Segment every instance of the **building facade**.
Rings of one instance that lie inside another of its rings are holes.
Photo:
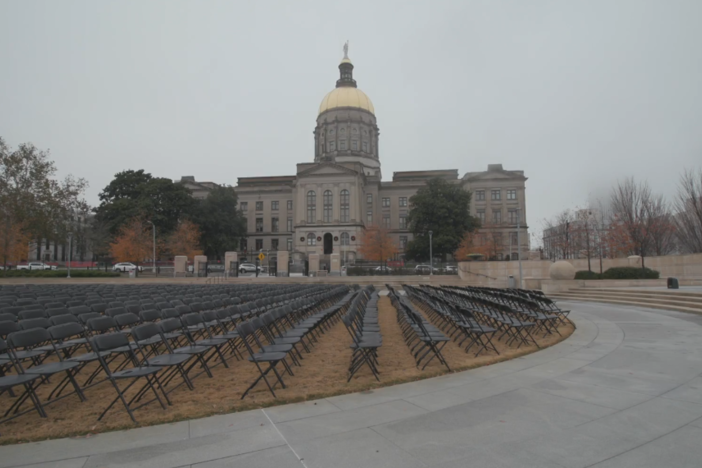
[[[339,253],[343,263],[353,263],[359,256],[360,238],[368,226],[380,226],[387,229],[402,253],[412,237],[408,224],[411,197],[431,178],[441,177],[472,192],[471,214],[480,218],[488,231],[500,233],[504,240],[501,244],[500,257],[517,251],[516,233],[518,223],[521,230],[522,253],[528,251],[528,237],[525,210],[525,177],[523,171],[507,171],[499,164],[490,165],[485,172],[470,172],[459,178],[458,170],[438,170],[395,172],[391,181],[382,181],[378,128],[375,110],[369,97],[359,89],[353,75],[354,66],[346,55],[339,65],[340,76],[335,88],[324,97],[320,105],[314,131],[315,146],[313,162],[298,163],[295,175],[271,177],[240,177],[236,187],[241,210],[247,220],[247,237],[241,241],[239,258],[251,260],[259,251],[290,250],[293,259],[302,260],[312,253],[320,254],[321,265],[328,265],[329,254]]]

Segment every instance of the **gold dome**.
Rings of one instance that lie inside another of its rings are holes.
[[[336,88],[327,94],[322,101],[319,108],[319,114],[335,108],[350,107],[362,109],[374,114],[374,108],[372,103],[368,96],[362,91],[354,87],[343,86]]]

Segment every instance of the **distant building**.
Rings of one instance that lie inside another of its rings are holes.
[[[528,251],[529,240],[525,209],[525,177],[523,171],[504,170],[501,164],[490,164],[487,171],[467,173],[461,178],[457,169],[395,172],[391,181],[382,181],[381,164],[379,157],[379,133],[374,106],[368,96],[359,89],[353,76],[354,67],[347,56],[339,64],[340,76],[335,88],[324,97],[319,108],[314,134],[314,162],[298,163],[296,175],[263,177],[240,177],[236,187],[240,208],[247,220],[247,237],[241,241],[240,258],[261,250],[289,250],[294,258],[300,260],[312,253],[319,253],[322,264],[328,264],[330,254],[339,253],[351,263],[361,255],[358,250],[364,229],[372,225],[386,227],[400,249],[400,257],[412,236],[408,224],[409,200],[430,178],[441,177],[472,192],[471,214],[481,219],[487,229],[501,239],[498,256],[516,258],[518,219],[521,232],[522,253]],[[180,180],[195,192],[197,183],[191,178],[184,178]]]
[[[208,195],[211,190],[219,186],[220,185],[213,182],[200,182],[196,181],[194,176],[182,176],[180,181],[175,181],[175,183],[180,184],[191,190],[193,197],[197,199],[205,199]]]

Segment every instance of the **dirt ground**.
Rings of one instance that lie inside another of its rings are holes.
[[[302,367],[293,367],[294,376],[283,375],[287,388],[275,388],[278,398],[274,399],[263,382],[250,392],[244,400],[239,399],[242,393],[259,374],[253,363],[230,359],[228,369],[221,365],[213,369],[214,379],[203,374],[194,380],[195,391],[190,391],[183,385],[169,394],[173,405],[164,410],[155,402],[136,411],[135,416],[141,426],[157,424],[313,399],[360,391],[445,374],[447,369],[435,359],[424,371],[417,369],[413,358],[402,337],[396,318],[396,312],[387,297],[381,297],[379,304],[379,323],[384,343],[378,354],[382,381],[377,382],[368,369],[362,369],[347,383],[351,338],[340,320],[322,336],[310,354],[303,353]],[[5,444],[72,436],[89,437],[95,433],[135,427],[121,403],[117,403],[99,423],[96,419],[117,394],[108,381],[84,391],[88,401],[81,403],[75,394],[45,408],[48,417],[42,420],[34,411],[0,426],[0,445]],[[500,355],[492,353],[478,357],[466,353],[453,342],[449,342],[442,352],[453,372],[491,364],[537,351],[535,346],[518,349],[496,342]],[[541,348],[550,346],[568,337],[574,330],[569,324],[558,329],[562,336],[552,335],[538,339]],[[51,384],[42,385],[38,392],[43,402],[57,380],[55,376]],[[13,403],[6,393],[0,396],[1,415]],[[77,380],[82,383],[89,374],[89,368],[84,368]]]

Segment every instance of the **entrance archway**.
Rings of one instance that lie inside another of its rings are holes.
[[[324,255],[328,255],[333,253],[333,237],[331,233],[325,233],[323,239]]]

